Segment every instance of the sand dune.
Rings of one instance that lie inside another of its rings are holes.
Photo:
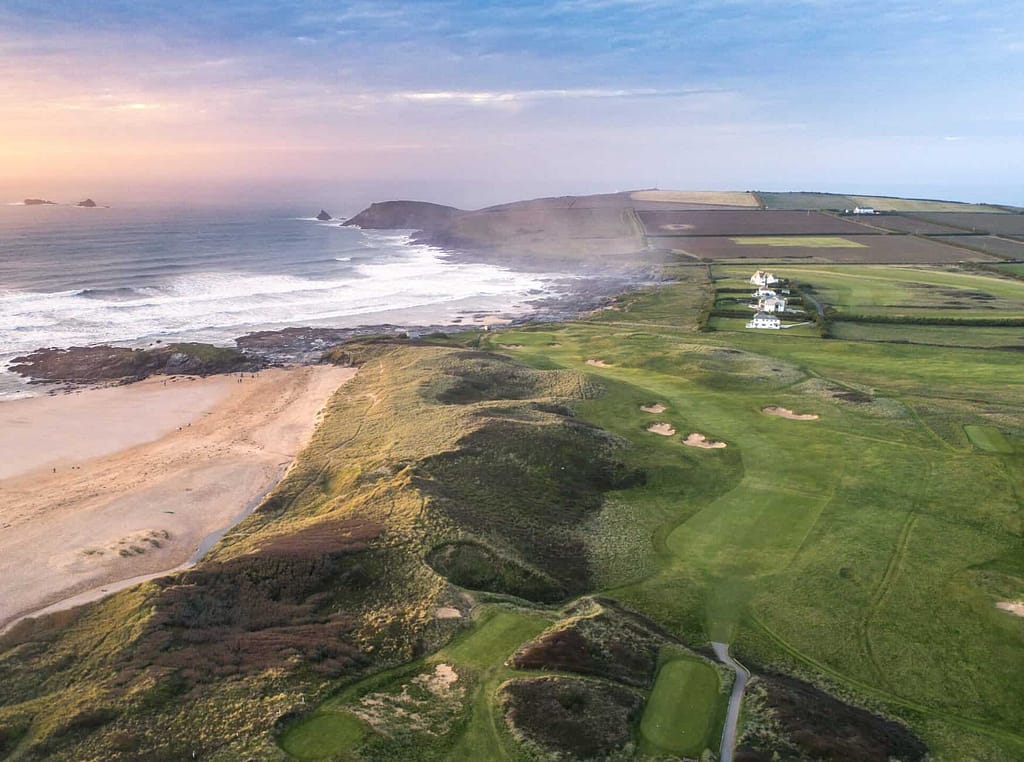
[[[356,373],[354,369],[328,366],[265,370],[256,378],[225,377],[163,385],[162,379],[111,389],[91,390],[75,395],[31,399],[0,404],[0,416],[18,416],[18,434],[12,441],[19,451],[17,466],[9,466],[0,486],[0,628],[20,616],[83,592],[113,585],[122,580],[172,569],[188,561],[204,538],[231,523],[274,484],[313,431],[318,412],[334,391]],[[73,434],[64,443],[53,424],[62,420]],[[195,393],[182,394],[177,384],[196,384]],[[14,414],[4,408],[20,402]]]

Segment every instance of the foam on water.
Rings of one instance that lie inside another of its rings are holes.
[[[62,347],[103,343],[142,345],[152,341],[189,339],[224,342],[250,330],[313,324],[353,327],[364,323],[362,316],[416,308],[429,314],[431,321],[444,322],[454,304],[462,312],[510,309],[553,289],[553,281],[566,277],[515,272],[492,265],[448,262],[443,251],[410,243],[406,234],[361,232],[366,257],[330,257],[332,270],[318,277],[284,274],[225,271],[216,269],[172,275],[156,285],[133,287],[117,286],[45,292],[14,289],[0,290],[0,366],[12,358],[42,347]],[[25,394],[24,385],[6,372],[0,382],[0,398]]]

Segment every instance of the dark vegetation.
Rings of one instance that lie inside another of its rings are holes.
[[[510,659],[512,666],[522,669],[560,671],[606,678],[638,688],[651,688],[657,674],[659,649],[676,640],[654,623],[607,598],[586,598],[576,602],[566,609],[566,617],[533,640],[522,645]]]
[[[514,734],[546,751],[566,754],[573,758],[589,759],[606,755],[623,748],[631,740],[631,727],[642,705],[642,695],[630,689],[602,682],[563,677],[517,678],[507,682],[500,689],[500,701]]]
[[[903,725],[842,702],[810,684],[783,675],[766,675],[757,678],[757,691],[752,701],[767,720],[753,725],[754,730],[743,738],[736,755],[737,762],[769,762],[773,760],[856,760],[860,762],[888,762],[895,759],[905,762],[916,762],[925,758],[928,750],[924,743]]]
[[[204,376],[221,373],[253,372],[266,367],[267,362],[259,358],[233,349],[198,343],[176,343],[149,349],[135,349],[107,346],[73,347],[65,349],[46,348],[15,359],[9,369],[36,382],[50,382],[80,384],[116,381],[136,381],[156,374]]]

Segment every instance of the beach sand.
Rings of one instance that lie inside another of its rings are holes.
[[[132,385],[0,403],[0,451],[16,455],[4,460],[0,484],[0,629],[24,615],[80,595],[98,597],[121,581],[171,570],[189,561],[204,538],[236,521],[276,483],[313,431],[321,408],[336,389],[355,375],[355,369],[330,366],[312,366],[262,371],[256,378],[227,376],[178,381],[157,377]]]

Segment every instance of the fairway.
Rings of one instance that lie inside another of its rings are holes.
[[[865,244],[852,241],[841,237],[819,236],[749,236],[745,237],[734,237],[730,239],[734,243],[742,245],[759,246],[778,248],[867,248]]]
[[[1015,451],[1013,445],[1001,431],[990,426],[972,425],[965,425],[964,429],[972,444],[983,451],[1004,454],[1011,454]]]
[[[699,756],[707,746],[715,746],[714,733],[719,704],[722,699],[718,674],[710,665],[693,658],[671,660],[662,666],[642,717],[640,731],[643,739],[661,751],[677,754]]]

